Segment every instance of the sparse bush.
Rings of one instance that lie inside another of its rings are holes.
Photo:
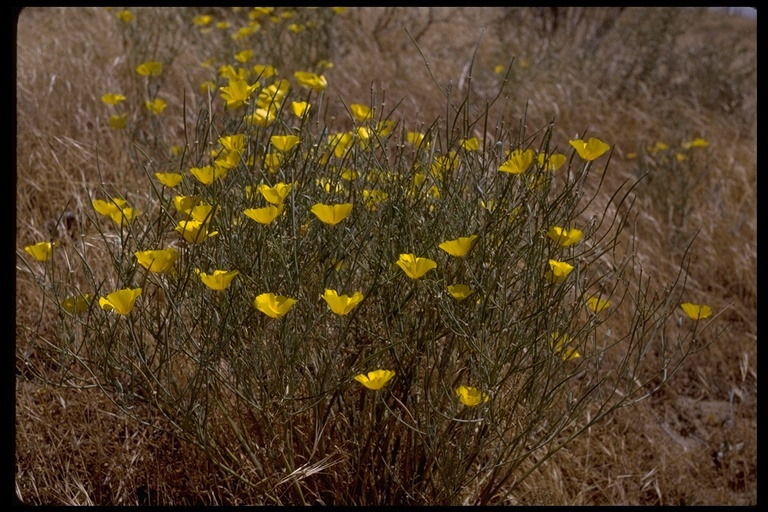
[[[29,378],[72,389],[100,388],[122,413],[196,449],[239,489],[238,502],[265,505],[502,504],[511,502],[529,478],[559,452],[620,410],[658,394],[683,364],[723,335],[719,311],[692,298],[687,287],[691,262],[693,196],[710,183],[703,139],[682,138],[676,154],[660,146],[641,148],[635,175],[610,180],[616,147],[605,132],[558,136],[556,118],[539,126],[526,114],[514,118],[521,64],[481,72],[477,48],[457,86],[442,86],[426,63],[443,111],[425,122],[384,101],[384,92],[371,85],[370,98],[332,97],[327,90],[335,49],[338,9],[151,9],[141,25],[128,10],[113,12],[126,56],[119,69],[126,88],[100,97],[112,135],[123,142],[134,176],[129,184],[102,177],[81,202],[58,211],[48,239],[41,235],[18,251],[17,278],[35,312],[16,327],[18,368]],[[665,227],[671,274],[651,275],[638,255],[636,195],[647,196]],[[537,10],[545,32],[580,25],[587,50],[621,26],[620,9],[580,24],[586,10],[553,21]],[[608,97],[634,94],[656,78],[630,70]],[[202,68],[184,50],[187,38],[210,49]],[[413,44],[444,19],[429,9],[423,30],[409,35]],[[379,36],[400,10],[382,10]],[[657,61],[634,54],[632,63],[655,69]],[[167,86],[180,80],[192,86],[180,91]],[[172,61],[176,79],[165,82]],[[220,494],[211,503],[232,501]],[[474,76],[489,78],[475,87]]]

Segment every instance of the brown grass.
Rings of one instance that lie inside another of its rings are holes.
[[[697,9],[560,9],[559,14],[545,9],[461,8],[351,9],[334,37],[335,67],[327,72],[329,107],[340,119],[344,113],[336,98],[363,103],[386,90],[386,104],[408,114],[409,123],[429,123],[445,113],[445,98],[438,92],[423,61],[403,27],[417,40],[438,84],[444,88],[451,80],[454,96],[465,90],[471,77],[477,96],[492,95],[493,66],[524,58],[530,67],[515,69],[505,108],[510,119],[523,117],[527,103],[527,123],[533,131],[555,118],[555,138],[560,144],[585,131],[616,146],[607,179],[610,190],[637,171],[624,155],[656,140],[701,136],[711,142],[711,159],[701,166],[685,199],[690,209],[678,231],[686,242],[697,229],[688,276],[689,295],[710,304],[727,327],[719,341],[689,358],[667,387],[634,407],[622,409],[539,467],[510,501],[516,504],[753,505],[757,503],[756,302],[756,21]],[[125,58],[120,41],[110,35],[113,19],[104,9],[25,9],[19,18],[17,40],[17,249],[50,235],[61,212],[81,208],[102,179],[137,196],[144,170],[133,168],[120,137],[106,128],[105,109],[98,98],[127,80]],[[16,434],[16,495],[24,503],[110,505],[157,504],[248,504],[251,498],[238,482],[207,463],[204,454],[166,434],[150,410],[136,409],[138,420],[126,417],[97,389],[72,390],[30,377],[24,366],[41,362],[17,343]],[[637,255],[648,275],[669,278],[679,265],[685,243],[669,238],[671,214],[657,206],[682,200],[668,185],[638,189]],[[206,57],[198,46],[190,46],[167,74],[163,88],[169,104],[168,121],[181,121],[181,89],[198,85],[195,65]],[[24,286],[24,271],[17,270],[17,330],[31,327],[30,313],[40,298]],[[183,13],[168,9],[157,22],[171,23]],[[476,59],[470,76],[470,64],[479,39]]]

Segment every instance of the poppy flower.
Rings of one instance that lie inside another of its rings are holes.
[[[311,207],[312,213],[322,222],[329,225],[335,225],[342,221],[350,214],[353,205],[350,203],[336,204],[330,205],[318,203]]]
[[[395,371],[379,369],[379,370],[372,371],[367,374],[359,374],[353,378],[367,388],[373,390],[379,390],[395,375]]]
[[[255,308],[272,318],[279,318],[285,315],[296,301],[295,299],[269,293],[263,293],[255,298],[254,303]]]
[[[476,388],[461,385],[454,391],[458,396],[460,401],[467,406],[476,406],[489,400],[489,396]]]
[[[533,150],[529,148],[528,150],[523,151],[519,149],[509,152],[507,160],[499,167],[499,171],[515,174],[520,174],[526,171],[533,162],[534,154]]]
[[[219,270],[215,270],[211,275],[197,270],[197,272],[202,281],[207,287],[217,291],[222,291],[226,289],[234,278],[239,274],[238,270],[229,271]]]
[[[550,259],[549,262],[550,270],[546,272],[546,276],[551,282],[556,284],[564,281],[568,274],[572,271],[574,267],[566,262],[563,262]]]
[[[472,235],[468,237],[460,237],[456,239],[443,242],[438,247],[454,257],[465,257],[471,248],[472,248],[474,240],[477,239],[478,235]]]
[[[243,213],[250,218],[261,224],[267,225],[271,223],[282,213],[284,208],[282,204],[276,205],[271,205],[264,207],[252,209],[246,209]]]
[[[412,279],[419,279],[430,270],[436,268],[437,264],[435,261],[427,258],[417,257],[413,254],[400,254],[398,261],[395,263]]]
[[[83,312],[87,311],[89,307],[91,302],[91,298],[90,294],[83,294],[81,295],[68,297],[61,303],[61,307],[68,312],[74,314]]]
[[[176,231],[180,233],[187,242],[192,243],[199,243],[210,237],[217,235],[219,231],[214,231],[208,232],[207,223],[197,220],[191,219],[179,221],[175,229]]]
[[[112,311],[112,310],[121,315],[128,315],[134,307],[136,300],[143,290],[139,288],[134,289],[126,288],[111,293],[106,296],[99,299],[99,304],[102,309],[106,311]]]
[[[562,335],[557,332],[553,332],[550,345],[556,352],[560,354],[563,360],[567,361],[581,357],[579,353],[574,348],[567,346],[572,342],[572,338],[569,336],[564,334]]]
[[[161,250],[152,250],[136,252],[135,255],[140,265],[152,272],[160,273],[169,271],[173,266],[179,255],[177,250],[172,248]]]
[[[27,246],[23,249],[35,259],[39,261],[43,262],[47,261],[50,257],[52,253],[52,248],[59,244],[56,242],[52,243],[50,242],[40,242],[35,244]]]
[[[587,298],[586,304],[593,313],[598,313],[610,306],[610,302],[607,300],[601,299],[595,296],[591,296]]]
[[[182,180],[182,175],[178,173],[159,173],[155,173],[155,176],[161,184],[167,187],[172,188],[178,185]]]
[[[298,136],[292,135],[273,135],[270,139],[271,144],[279,151],[283,152],[287,152],[301,142]]]
[[[334,290],[330,289],[326,289],[323,295],[323,298],[334,313],[341,316],[347,314],[365,298],[360,291],[355,291],[351,297],[347,295],[340,295]]]
[[[548,229],[547,235],[561,246],[566,247],[574,244],[582,239],[582,231],[574,228],[569,230],[558,226],[553,226]]]
[[[585,141],[578,139],[569,141],[570,145],[574,147],[579,155],[583,160],[590,161],[594,160],[601,156],[610,149],[610,146],[597,138],[592,137]]]
[[[280,205],[285,199],[290,192],[293,184],[287,184],[280,182],[271,187],[265,183],[258,186],[258,190],[268,202],[274,205]]]
[[[447,288],[452,297],[458,301],[462,301],[471,295],[473,292],[467,285],[461,284],[457,284],[453,285],[449,285]]]
[[[706,305],[701,305],[690,303],[681,303],[680,306],[689,318],[695,320],[709,318],[712,314],[712,308]]]

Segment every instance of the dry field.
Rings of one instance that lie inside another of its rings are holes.
[[[756,20],[698,9],[608,8],[462,8],[350,8],[336,22],[325,43],[335,65],[328,70],[327,115],[343,116],[340,98],[363,103],[385,91],[386,102],[415,122],[428,124],[445,112],[445,100],[436,85],[462,90],[471,81],[478,96],[491,96],[499,79],[493,68],[515,59],[506,104],[512,119],[526,115],[531,131],[555,119],[555,135],[562,141],[586,131],[597,134],[614,147],[606,189],[615,188],[628,177],[638,175],[638,160],[628,157],[661,140],[673,145],[700,136],[708,141],[706,166],[683,178],[656,169],[637,190],[635,226],[638,258],[647,276],[672,277],[694,232],[686,284],[690,294],[713,307],[722,334],[710,347],[687,358],[667,385],[635,406],[620,409],[538,467],[507,501],[514,505],[753,505],[757,504]],[[124,141],[108,127],[102,93],[124,89],[139,56],[125,54],[114,13],[101,8],[29,8],[19,14],[17,29],[16,252],[23,258],[25,245],[57,235],[56,220],[63,211],[89,207],[88,195],[102,180],[135,191],[146,176],[134,168]],[[94,388],[72,389],[44,381],[25,367],[36,358],[16,336],[15,487],[17,500],[36,505],[244,504],[252,499],[238,481],[214,468],[199,450],[122,414],[109,397]],[[164,75],[163,90],[169,103],[168,126],[183,124],[183,90],[195,90],[204,79],[199,63],[208,57],[201,39],[163,26],[181,26],[203,10],[135,9],[137,20],[152,19],[159,31],[147,47],[175,44],[182,48]],[[16,282],[16,332],[35,322],[40,298],[17,263]],[[154,410],[138,405],[135,414],[152,422]],[[198,111],[193,95],[188,95],[188,112]],[[213,16],[224,16],[224,9],[210,9]]]

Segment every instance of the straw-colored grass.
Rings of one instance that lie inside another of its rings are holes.
[[[507,119],[525,119],[532,132],[555,120],[553,139],[561,141],[589,132],[615,147],[603,188],[614,191],[626,178],[649,173],[638,187],[631,229],[636,237],[635,253],[645,275],[672,280],[692,239],[685,293],[712,306],[725,330],[713,345],[688,357],[667,385],[633,407],[621,408],[535,469],[507,500],[511,504],[576,505],[753,505],[757,503],[756,40],[756,20],[700,9],[623,8],[350,8],[327,35],[326,49],[335,66],[328,70],[327,115],[345,119],[343,103],[383,102],[408,116],[410,130],[423,130],[446,111],[446,100],[437,87],[451,89],[453,99],[465,95],[470,83],[478,98],[491,96],[501,76],[494,73],[495,65],[514,66],[503,103]],[[90,207],[90,199],[103,184],[136,196],[147,179],[119,132],[110,131],[101,94],[122,89],[136,63],[149,58],[152,48],[178,44],[181,49],[163,77],[163,96],[170,105],[163,121],[169,126],[182,126],[183,118],[204,108],[199,95],[185,94],[206,78],[198,64],[210,55],[187,21],[202,11],[224,17],[226,9],[135,9],[138,19],[157,25],[157,39],[143,42],[146,55],[130,54],[116,33],[114,13],[101,8],[28,8],[19,15],[17,37],[16,248],[53,237],[64,240],[90,228],[63,213]],[[71,389],[37,378],[50,361],[16,340],[16,496],[25,503],[50,505],[247,504],[255,500],[243,483],[209,462],[204,453],[164,430],[163,419],[149,407],[137,404],[133,419],[97,388]],[[645,153],[657,140],[679,145],[681,137],[707,139],[706,157],[683,169]],[[41,293],[26,285],[25,267],[17,265],[16,333],[35,324]],[[53,336],[51,325],[37,325],[40,337]],[[335,460],[317,469],[333,473]]]

